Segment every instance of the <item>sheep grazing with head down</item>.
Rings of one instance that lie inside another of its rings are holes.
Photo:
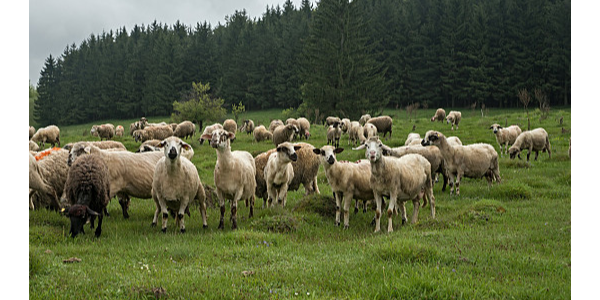
[[[181,139],[190,138],[194,136],[195,132],[195,124],[190,121],[184,121],[178,124],[177,124],[175,130],[174,128],[173,136],[177,137]]]
[[[299,135],[307,140],[310,136],[310,122],[305,117],[301,117],[297,119],[297,122],[299,126]]]
[[[521,133],[522,131],[520,127],[516,125],[512,125],[504,129],[500,124],[495,123],[490,126],[490,130],[491,128],[496,137],[496,141],[497,141],[500,147],[500,154],[508,153],[508,149],[510,145],[514,144],[517,138]],[[504,150],[503,148],[504,145]]]
[[[389,116],[378,116],[380,117],[370,118],[367,122],[367,124],[372,124],[376,126],[378,134],[379,133],[383,133],[383,136],[386,140],[391,137],[392,133],[393,119]],[[389,131],[389,135],[386,139],[386,135]]]
[[[375,232],[380,231],[380,221],[382,201],[382,196],[389,196],[389,206],[387,211],[388,219],[388,232],[393,232],[392,220],[392,216],[396,207],[400,208],[403,225],[407,219],[406,215],[405,202],[409,200],[413,201],[413,207],[412,224],[416,223],[418,218],[418,213],[421,199],[425,199],[423,206],[429,200],[431,208],[431,216],[435,219],[435,200],[433,194],[430,163],[422,156],[418,154],[408,154],[399,158],[383,156],[383,152],[392,150],[387,146],[382,144],[378,137],[371,137],[364,144],[352,150],[366,149],[365,154],[371,165],[371,176],[370,183],[373,190],[375,201],[377,206],[376,210],[375,221],[376,226]]]
[[[100,137],[100,140],[104,139],[108,140],[113,138],[114,135],[115,137],[115,128],[113,124],[108,123],[104,124],[98,125],[93,125],[89,133],[93,136]]]
[[[358,121],[361,126],[365,126],[364,125],[369,119],[371,119],[371,118],[370,114],[365,114],[360,117],[359,121]]]
[[[35,152],[39,151],[40,148],[38,144],[30,140],[29,143],[29,151],[33,151]]]
[[[153,176],[152,191],[152,196],[156,205],[156,209],[153,220],[152,226],[156,226],[159,213],[162,213],[162,232],[166,232],[167,228],[167,222],[170,211],[176,220],[176,224],[183,234],[185,231],[184,215],[187,211],[189,215],[188,205],[195,200],[199,201],[201,214],[203,221],[203,227],[207,227],[205,196],[204,188],[201,182],[195,165],[186,158],[182,158],[182,149],[191,149],[191,146],[180,139],[176,137],[170,137],[160,142],[159,147],[164,149],[164,156],[157,162]]]
[[[207,135],[212,135],[212,132],[215,130],[219,129],[223,129],[223,127],[221,124],[217,123],[216,123],[209,126],[206,126],[200,138],[199,137],[199,141],[201,145],[204,143],[204,138],[203,140],[202,136]]]
[[[344,223],[344,229],[349,228],[349,212],[351,199],[356,199],[364,202],[374,199],[373,191],[370,185],[371,171],[371,167],[369,162],[365,160],[354,162],[347,162],[337,161],[336,154],[341,153],[344,149],[327,145],[320,148],[313,149],[313,151],[320,159],[321,164],[323,165],[328,182],[334,194],[336,205],[336,217],[335,222],[336,226],[340,226],[340,220],[342,201],[343,199]]]
[[[221,214],[219,229],[224,229],[225,198],[231,199],[231,215],[232,229],[237,229],[237,204],[239,200],[247,200],[250,206],[249,218],[253,217],[253,210],[255,197],[256,181],[255,177],[256,171],[255,163],[254,159],[250,153],[246,151],[231,151],[230,140],[235,138],[235,134],[222,129],[217,129],[210,135],[203,135],[203,139],[210,139],[210,145],[216,149],[217,157],[214,172],[214,180],[216,187],[216,191],[219,202]]]
[[[39,152],[33,156],[33,161],[30,156],[29,175],[30,173],[30,189],[33,189],[30,193],[30,203],[37,202],[36,207],[50,207],[58,211],[61,207],[59,198],[63,193],[65,183],[69,169],[69,167],[66,162],[69,152],[61,148],[51,148],[43,151]],[[43,184],[40,184],[40,179]]]
[[[366,139],[364,134],[364,130],[363,126],[358,123],[360,122],[355,121],[351,121],[351,126],[349,130],[349,135],[348,144],[351,144],[350,143],[354,146],[358,144],[362,144]]]
[[[280,144],[287,141],[287,142],[291,142],[293,140],[293,136],[299,132],[299,130],[297,126],[292,124],[289,124],[285,125],[276,127],[273,133],[273,143],[274,143],[276,147]]]
[[[109,149],[127,151],[127,148],[121,142],[109,140],[105,140],[107,141],[93,141],[85,142],[91,145],[93,145],[99,148],[100,149],[105,149],[103,150]],[[70,151],[74,144],[75,143],[69,143],[62,147],[64,149],[68,151]]]
[[[53,148],[57,143],[60,148],[60,129],[55,125],[50,125],[46,127],[39,128],[36,133],[32,136],[30,140],[36,143],[41,144],[41,147],[44,148],[46,142],[50,143]]]
[[[271,121],[268,130],[272,133],[274,133],[274,131],[277,127],[282,126],[284,125],[283,121],[278,119],[276,119]]]
[[[142,129],[134,131],[133,135],[135,142],[144,142],[148,140],[155,139],[162,140],[168,137],[173,136],[173,131],[171,126],[166,124],[164,125],[152,125],[148,124]]]
[[[259,142],[266,140],[272,140],[273,138],[273,134],[264,127],[266,126],[261,125],[257,127],[253,130],[254,141]]]
[[[111,198],[110,193],[109,171],[107,165],[100,157],[91,155],[84,155],[75,160],[70,167],[65,185],[64,192],[67,200],[71,205],[68,209],[67,215],[71,221],[70,233],[73,238],[80,232],[84,233],[83,227],[89,217],[91,220],[92,229],[96,215],[98,218],[98,225],[95,232],[95,236],[100,237],[102,230],[103,214]],[[85,151],[89,153],[89,146]]]
[[[437,121],[435,120],[442,122],[446,119],[446,113],[444,109],[442,108],[438,108],[435,113],[433,117],[429,120],[432,122]]]
[[[267,206],[272,207],[274,201],[284,207],[285,207],[287,198],[288,187],[294,176],[293,168],[290,162],[294,162],[298,160],[297,152],[302,146],[290,144],[288,141],[277,145],[276,152],[269,156],[267,163],[264,169],[264,177],[267,187],[268,197]]]
[[[498,160],[498,154],[491,145],[484,143],[473,144],[465,146],[459,145],[450,145],[443,134],[437,131],[430,130],[426,134],[422,141],[422,146],[429,146],[434,145],[438,147],[444,159],[444,163],[450,178],[451,189],[450,192],[452,195],[455,187],[457,196],[460,192],[460,181],[462,177],[476,178],[480,178],[485,176],[488,181],[488,186],[491,186],[492,181],[501,182]]]
[[[551,158],[551,148],[548,133],[542,128],[538,128],[536,129],[522,132],[517,138],[514,143],[509,149],[508,151],[511,159],[514,159],[517,155],[521,160],[520,153],[521,151],[527,149],[529,150],[527,156],[527,161],[529,161],[531,153],[535,151],[535,156],[534,160],[537,160],[540,151],[544,152],[548,151],[549,158]]]
[[[456,125],[456,129],[458,130],[459,123],[461,120],[461,115],[462,115],[460,111],[450,111],[450,112],[446,117],[447,124],[451,124],[451,130],[454,130],[454,126]]]
[[[325,122],[325,126],[330,126],[337,122],[339,124],[341,124],[342,123],[340,117],[330,116],[326,118]]]

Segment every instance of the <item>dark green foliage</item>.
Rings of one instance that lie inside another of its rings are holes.
[[[325,0],[312,7],[310,1],[303,1],[298,8],[289,0],[283,6],[267,7],[262,17],[251,19],[244,9],[226,17],[226,22],[213,28],[205,22],[190,26],[178,22],[169,26],[155,21],[148,25],[136,25],[130,30],[124,27],[91,35],[79,44],[67,45],[60,57],[47,57],[37,87],[40,99],[35,102],[32,122],[42,127],[50,124],[65,125],[114,118],[122,119],[170,115],[173,111],[172,103],[194,82],[210,83],[215,97],[223,98],[225,107],[242,102],[248,111],[273,108],[284,109],[292,107],[313,121],[317,110],[320,117],[333,114],[354,119],[362,113],[380,114],[383,108],[402,108],[417,102],[424,108],[441,107],[514,107],[521,106],[516,93],[522,89],[539,89],[547,95],[550,106],[570,105],[571,78],[570,64],[571,0],[552,1],[546,0],[478,0],[408,1],[386,0]]]

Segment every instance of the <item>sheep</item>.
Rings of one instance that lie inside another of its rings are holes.
[[[255,177],[256,171],[255,163],[254,159],[250,153],[246,151],[231,151],[230,144],[230,140],[235,138],[235,134],[222,129],[217,129],[210,135],[203,135],[204,139],[210,139],[210,145],[216,149],[217,156],[217,160],[214,171],[214,180],[216,187],[216,191],[219,201],[221,215],[218,229],[224,229],[225,198],[231,199],[231,215],[232,229],[237,229],[237,204],[239,200],[246,200],[250,207],[249,218],[253,217],[253,210],[255,197],[256,181]]]
[[[195,132],[195,125],[190,121],[184,121],[180,123],[179,123],[175,129],[172,135],[181,139],[190,138],[194,136]]]
[[[333,125],[336,121],[339,124],[341,124],[341,119],[338,117],[332,116],[330,116],[326,118],[325,122],[325,126],[327,127]]]
[[[461,112],[457,111],[450,111],[450,112],[446,117],[447,124],[451,124],[451,130],[454,130],[454,125],[456,125],[456,129],[458,130],[459,123],[461,119]]]
[[[173,131],[171,126],[167,125],[160,126],[147,126],[143,129],[136,130],[133,135],[135,142],[143,142],[151,139],[155,139],[162,140],[173,135]]]
[[[512,146],[508,150],[510,157],[510,159],[514,159],[517,154],[520,160],[520,152],[525,149],[529,149],[527,156],[527,161],[529,161],[531,152],[535,151],[535,156],[534,160],[537,160],[540,151],[544,152],[548,151],[549,158],[551,158],[551,148],[548,133],[542,128],[538,128],[536,129],[522,132],[517,138]]]
[[[136,130],[141,129],[141,127],[139,121],[137,121],[135,122],[130,124],[129,131],[129,135],[132,136],[133,136],[133,132]]]
[[[156,226],[159,213],[162,212],[162,232],[165,233],[167,229],[168,212],[171,211],[176,219],[176,226],[179,226],[181,234],[185,232],[185,228],[184,215],[190,203],[195,200],[199,201],[204,228],[208,227],[206,216],[205,192],[196,167],[190,160],[182,157],[182,149],[190,150],[191,146],[175,136],[162,140],[158,147],[164,149],[164,155],[156,164],[153,176],[152,189],[152,196],[156,205],[156,209],[153,220],[152,226]]]
[[[368,139],[371,137],[376,136],[377,136],[378,130],[377,132],[377,128],[374,124],[370,123],[366,123],[363,127],[363,134],[367,140]]]
[[[416,133],[409,133],[406,140],[404,145],[407,146],[412,142],[414,141],[418,141],[420,145],[420,143],[421,139],[420,134]]]
[[[34,127],[33,126],[29,126],[29,139],[31,139],[35,133],[36,131]]]
[[[351,126],[351,122],[350,119],[346,118],[344,118],[341,120],[340,127],[343,133],[348,133],[349,130]]]
[[[336,214],[335,225],[340,226],[340,209],[343,199],[344,221],[344,229],[349,228],[349,213],[350,203],[353,198],[359,200],[368,201],[373,199],[373,191],[370,185],[371,171],[371,167],[369,162],[365,160],[361,160],[356,163],[337,161],[336,154],[341,153],[344,149],[327,145],[320,148],[313,149],[313,151],[320,159],[321,164],[323,165],[328,182],[334,194],[336,202]]]
[[[80,232],[84,232],[83,227],[89,217],[91,217],[91,224],[93,229],[94,220],[97,215],[98,219],[98,225],[95,231],[95,236],[100,237],[102,230],[102,225],[104,212],[111,198],[110,193],[109,170],[107,164],[99,157],[91,155],[83,155],[76,160],[70,167],[64,189],[64,193],[66,198],[71,205],[68,209],[67,216],[71,220],[70,234],[73,238]],[[84,150],[89,152],[89,147]]]
[[[391,151],[388,153],[384,153],[398,158],[411,153],[419,154],[426,158],[429,162],[431,166],[431,175],[435,177],[432,179],[434,183],[437,182],[438,174],[441,174],[443,178],[443,182],[442,191],[446,191],[446,186],[448,182],[448,177],[444,159],[438,147],[434,146],[426,147],[421,146],[421,140],[418,140],[418,145],[413,144],[406,146],[391,148]]]
[[[46,142],[50,143],[53,148],[57,143],[60,148],[60,129],[55,125],[49,125],[49,126],[38,129],[36,133],[32,136],[30,140],[34,142],[40,144],[41,142],[41,147],[44,148]]]
[[[145,142],[134,152],[136,153],[140,153],[154,151],[164,151],[162,147],[160,146],[163,141],[157,140],[150,140]],[[191,161],[195,153],[192,147],[184,147],[181,151],[181,155]]]
[[[29,151],[35,151],[35,152],[39,151],[40,148],[38,144],[30,140],[29,143]]]
[[[253,121],[249,119],[248,120],[244,120],[244,124],[242,128],[242,131],[244,131],[248,134],[252,134],[255,128],[255,125]]]
[[[295,133],[296,135],[299,131],[297,126],[292,124],[287,124],[289,125],[285,125],[276,127],[273,133],[273,143],[274,143],[276,147],[280,144],[287,141],[291,142]]]
[[[270,122],[269,128],[268,128],[271,133],[274,133],[275,128],[279,127],[280,126],[284,125],[283,121],[278,119],[275,119]]]
[[[109,166],[110,188],[110,196],[111,200],[117,194],[124,218],[129,218],[128,210],[131,196],[142,199],[147,199],[151,198],[152,180],[155,166],[158,161],[164,154],[160,152],[153,152],[135,153],[127,151],[115,151],[103,150],[86,142],[78,142],[73,145],[68,155],[67,163],[70,165],[76,160],[78,156],[89,154],[99,156]],[[89,150],[85,149],[89,146]]]
[[[444,109],[442,108],[438,108],[435,113],[433,117],[429,120],[432,122],[437,121],[435,120],[442,122],[446,119],[446,113]]]
[[[364,125],[369,119],[371,119],[371,118],[370,114],[365,114],[360,117],[359,121],[358,121],[361,126],[365,126]]]
[[[310,131],[309,133],[310,127],[310,123],[307,118],[301,117],[297,119],[297,120],[299,127],[299,132],[300,136],[303,136],[307,141],[310,136]]]
[[[391,137],[392,133],[392,129],[393,121],[391,117],[387,116],[378,116],[380,117],[370,118],[367,122],[367,123],[371,123],[377,127],[377,132],[379,133],[383,132],[383,136],[386,140]],[[386,135],[389,131],[389,136],[386,138]]]
[[[458,137],[454,136],[450,136],[452,137],[447,137],[446,139],[449,145],[458,145],[462,146],[463,144],[461,140]]]
[[[291,124],[296,126],[298,128],[298,132],[296,134],[295,133],[293,138],[296,139],[299,137],[300,132],[300,128],[299,124],[295,118],[288,118],[285,123],[287,125]]]
[[[377,205],[375,219],[375,232],[380,231],[380,221],[382,201],[382,196],[389,196],[389,206],[387,211],[388,219],[388,232],[393,232],[392,217],[398,201],[402,217],[402,225],[407,221],[406,215],[405,202],[412,199],[413,206],[412,224],[417,222],[420,200],[424,198],[424,207],[429,199],[432,219],[435,219],[435,200],[433,193],[431,174],[431,165],[423,156],[416,154],[408,154],[399,158],[383,156],[383,151],[391,151],[391,149],[380,141],[378,137],[371,137],[364,144],[352,150],[366,149],[365,154],[371,165],[371,172],[370,185],[373,190],[374,198]]]
[[[353,146],[357,146],[356,145],[358,141],[358,144],[362,144],[366,139],[364,135],[364,131],[363,126],[358,123],[360,122],[355,121],[351,121],[351,126],[349,130],[349,135],[348,144],[352,143]]]
[[[297,161],[298,157],[297,152],[302,146],[290,144],[288,141],[277,145],[276,152],[269,156],[267,163],[264,169],[264,178],[266,182],[268,196],[267,207],[272,207],[274,202],[279,203],[282,207],[286,206],[288,187],[294,176],[293,167],[290,163]]]
[[[334,123],[328,127],[327,132],[327,142],[328,146],[331,143],[335,148],[339,147],[339,142],[341,135],[342,131],[340,127],[339,128],[340,123],[336,122],[332,122]]]
[[[450,193],[452,195],[455,187],[457,197],[460,192],[460,181],[462,177],[476,178],[480,178],[485,176],[488,181],[488,186],[491,186],[493,179],[499,184],[501,181],[498,162],[498,154],[492,146],[485,143],[473,144],[465,146],[459,145],[450,145],[443,134],[437,131],[429,130],[422,141],[422,146],[429,146],[434,145],[438,147],[444,159],[444,163],[450,180],[451,188]]]
[[[254,141],[259,142],[266,140],[272,140],[273,138],[273,134],[264,127],[266,126],[261,125],[257,127],[253,130]]]
[[[231,119],[226,119],[223,123],[223,129],[227,131],[235,134],[237,131],[237,124],[235,120]]]
[[[61,205],[58,198],[62,195],[69,168],[66,162],[69,151],[59,148],[51,148],[37,153],[34,157],[34,161],[30,160],[30,166],[29,170],[30,178],[30,189],[34,189],[30,194],[30,203],[33,204],[32,201],[33,192],[38,192],[38,207],[47,205],[56,210],[60,209]],[[40,184],[40,179],[43,184]]]
[[[496,141],[497,141],[500,147],[500,153],[502,156],[505,152],[508,153],[509,145],[513,145],[517,138],[522,132],[521,128],[517,125],[512,125],[506,128],[496,123],[491,125],[489,129],[492,129],[496,137]],[[503,148],[504,145],[504,150]]]
[[[173,131],[175,132],[178,125],[178,123],[170,123],[169,126],[171,126]]]
[[[115,128],[113,124],[107,123],[105,124],[97,125],[93,125],[89,133],[93,136],[100,137],[101,142],[103,138],[107,140],[112,139],[113,136],[115,136]]]
[[[121,125],[117,125],[117,126],[115,130],[115,136],[122,137],[124,133],[124,127]]]
[[[205,140],[201,137],[204,135],[212,135],[212,132],[217,129],[223,129],[223,127],[221,124],[217,123],[216,123],[209,126],[206,126],[200,138],[199,139],[200,144],[202,145],[204,141]]]
[[[304,187],[305,191],[304,195],[310,195],[314,193],[320,194],[320,193],[317,183],[317,176],[319,169],[319,158],[313,154],[313,150],[315,147],[307,143],[301,142],[294,144],[301,147],[297,152],[298,160],[291,163],[294,173],[294,177],[288,187],[288,191],[294,191],[298,190],[301,183]],[[263,199],[263,207],[266,206],[268,198],[266,183],[264,176],[264,169],[271,154],[275,152],[277,149],[272,149],[258,155],[254,158],[256,169],[255,180],[256,178],[256,189],[255,191],[256,197]]]
[[[127,149],[124,145],[123,143],[116,141],[109,140],[105,141],[92,141],[86,142],[97,147],[100,149],[105,149],[103,150],[110,149],[126,151],[127,151]],[[69,143],[62,147],[64,149],[68,151],[70,151],[74,144],[75,143]]]

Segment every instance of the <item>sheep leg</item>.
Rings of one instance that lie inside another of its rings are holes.
[[[225,203],[222,192],[218,189],[216,191],[219,202],[221,216],[220,217],[220,222],[218,228],[219,229],[224,229],[224,219],[225,207]]]
[[[460,192],[460,182],[462,175],[462,173],[458,173],[456,177],[455,185],[456,191],[456,195],[458,196]]]
[[[405,204],[405,201],[401,201],[399,205],[399,208],[402,221],[402,225],[404,225],[406,223],[407,219]]]
[[[356,199],[355,204],[354,212],[356,215],[359,211],[359,201],[360,200]]]
[[[380,220],[382,204],[382,198],[381,194],[374,192],[374,196],[376,204],[375,221],[375,230],[374,232],[376,233],[380,231]]]
[[[417,198],[412,200],[413,204],[413,213],[411,221],[412,224],[416,224],[418,219],[418,215],[420,206],[420,199],[424,198],[423,197],[423,192],[420,192],[418,197]]]
[[[527,155],[527,161],[531,160],[530,159],[530,155],[532,151],[532,149],[530,148]]]
[[[537,161],[539,155],[539,151],[535,151],[535,156],[534,160]]]
[[[435,199],[433,193],[433,188],[431,187],[426,190],[426,195],[425,195],[428,199],[430,204],[431,210],[431,215],[432,219],[435,219]]]
[[[129,217],[128,210],[130,202],[130,198],[127,194],[121,193],[117,193],[117,197],[120,205],[122,209],[123,217],[126,219],[130,218]]]
[[[254,194],[250,197],[249,201],[250,203],[249,214],[249,218],[252,218],[254,214],[254,208],[255,196]]]
[[[313,192],[317,194],[320,194],[320,191],[318,187],[317,175],[316,174],[312,182],[313,186]]]
[[[346,193],[344,196],[344,229],[348,229],[349,227],[349,210],[351,201],[353,197],[353,194],[351,193]]]
[[[155,227],[157,224],[158,217],[160,210],[160,204],[155,193],[154,194],[154,190],[152,193],[152,197],[155,203],[156,208],[151,226],[151,227]]]
[[[390,194],[389,204],[387,212],[388,218],[388,233],[393,232],[393,228],[392,219],[394,213],[394,209],[396,205],[397,197],[398,196],[394,194]],[[404,217],[405,212],[404,205],[402,205],[403,218],[405,218],[405,215]]]
[[[342,196],[343,194],[340,192],[334,192],[334,195],[336,203],[336,212],[335,221],[335,225],[338,226],[340,225],[340,211]]]
[[[189,203],[189,200],[184,203],[181,203],[180,206],[179,211],[176,217],[176,223],[180,229],[181,234],[182,233],[185,233],[185,228],[184,215],[187,207],[187,203]]]
[[[283,207],[287,206],[286,205],[287,195],[288,188],[288,184],[286,183],[284,183],[281,187],[278,194],[278,202],[281,202]]]
[[[166,233],[167,227],[168,216],[169,216],[167,208],[165,203],[162,203],[162,200],[161,203],[162,221],[162,229],[161,229],[163,233]]]
[[[102,231],[103,213],[101,212],[98,217],[98,227],[96,228],[95,235],[96,237],[100,237]],[[93,222],[92,223],[93,225]]]

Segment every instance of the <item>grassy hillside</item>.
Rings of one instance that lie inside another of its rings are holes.
[[[217,230],[220,210],[213,206],[208,209],[209,229],[202,229],[200,213],[195,208],[186,220],[186,234],[177,233],[172,220],[166,234],[150,226],[155,206],[151,199],[132,199],[129,220],[122,219],[119,203],[113,200],[108,207],[111,216],[105,219],[102,236],[96,239],[87,227],[86,234],[73,239],[67,236],[70,221],[54,212],[39,210],[29,212],[29,299],[153,298],[157,295],[172,299],[208,298],[213,299],[285,299],[290,298],[343,299],[372,298],[379,299],[562,299],[571,297],[571,162],[567,155],[570,134],[561,132],[571,126],[571,109],[554,108],[547,119],[540,121],[538,111],[530,110],[531,128],[544,127],[550,135],[552,159],[544,152],[537,161],[529,162],[500,158],[501,184],[488,188],[486,180],[464,179],[461,184],[461,195],[457,197],[441,191],[440,182],[433,187],[436,200],[436,220],[430,219],[429,208],[421,209],[418,224],[401,226],[398,217],[394,221],[394,233],[374,233],[370,224],[374,212],[351,214],[349,230],[334,226],[334,204],[323,168],[318,173],[320,196],[303,197],[304,189],[288,193],[288,207],[264,210],[258,198],[254,218],[248,219],[248,209],[241,203],[238,213],[238,231],[232,231],[227,208],[225,230]],[[451,131],[449,125],[428,122],[435,109],[418,110],[413,120],[409,120],[405,111],[385,111],[394,118],[393,136],[386,144],[393,147],[402,145],[414,125],[422,137],[429,128],[460,137],[464,144],[485,142],[499,148],[489,127],[492,123],[519,124],[523,130],[527,129],[526,113],[521,110],[488,110],[484,118],[479,111],[464,110],[459,130]],[[215,150],[206,145],[200,146],[197,135],[191,142],[195,152],[193,163],[197,166],[202,182],[214,186],[213,171],[216,159]],[[274,147],[271,142],[253,143],[251,136],[239,132],[232,150],[245,150],[255,155]],[[88,135],[92,123],[61,128],[61,143],[94,139]],[[280,118],[280,111],[248,112],[240,118],[249,118],[267,125],[272,118]],[[356,160],[364,157],[364,151],[351,151],[345,134],[339,144],[347,150],[338,155],[338,160]],[[318,147],[326,144],[325,127],[313,124],[309,142]],[[138,145],[128,136],[120,139],[131,151]],[[106,120],[116,125],[121,124],[127,129],[132,120]],[[72,257],[81,258],[79,263],[66,264],[62,261]],[[412,214],[412,205],[407,205],[407,215]],[[386,228],[388,220],[382,219],[382,229]],[[563,116],[563,126],[558,121]],[[151,118],[151,122],[163,121]]]

